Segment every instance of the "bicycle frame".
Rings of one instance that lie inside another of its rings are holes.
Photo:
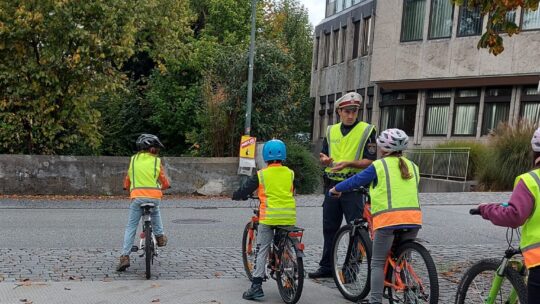
[[[505,277],[505,270],[509,263],[513,264],[517,270],[521,273],[526,270],[523,263],[517,260],[510,260],[513,256],[520,253],[522,251],[513,249],[508,249],[505,253],[505,257],[503,258],[499,267],[498,268],[494,278],[492,284],[488,297],[486,300],[486,304],[493,304],[498,294]],[[512,287],[510,294],[506,303],[514,304],[518,302],[518,296],[516,290]]]
[[[392,288],[401,291],[405,290],[408,285],[404,284],[400,274],[401,274],[402,269],[406,269],[412,276],[415,281],[420,287],[423,291],[423,285],[420,279],[416,274],[413,269],[411,265],[404,260],[398,266],[390,254],[387,259],[385,264],[384,271],[385,277],[387,277],[386,273],[387,274],[390,267],[397,275],[395,276],[396,280],[396,285],[386,279],[383,286]]]
[[[150,226],[152,239],[153,244],[157,244],[157,241],[153,232],[151,220],[151,214],[152,208],[144,208],[143,210],[143,214],[141,218],[143,220],[141,220],[143,227],[143,231],[141,231],[140,236],[139,245],[138,249],[141,250],[145,247],[144,241],[145,243],[144,224],[149,222]],[[155,245],[154,246],[154,256],[157,256],[157,249]],[[144,256],[144,249],[143,251],[143,253],[139,255],[140,257]]]

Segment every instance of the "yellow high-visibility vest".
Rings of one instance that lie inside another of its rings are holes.
[[[266,225],[275,226],[287,226],[296,224],[296,206],[293,194],[294,189],[293,185],[294,177],[294,172],[285,166],[278,164],[271,164],[266,168],[258,171],[259,186],[258,193],[260,200],[259,222]]]
[[[540,212],[538,209],[540,197],[540,169],[536,169],[518,176],[515,181],[514,187],[518,184],[519,180],[523,181],[528,189],[535,199],[534,204],[533,212],[522,226],[520,246],[524,259],[525,264],[527,268],[535,267],[540,265]]]

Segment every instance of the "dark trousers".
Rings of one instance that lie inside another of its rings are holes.
[[[529,269],[529,274],[527,286],[529,303],[538,303],[540,302],[540,266],[539,266]]]
[[[360,218],[362,216],[364,204],[363,196],[358,192],[350,192],[344,193],[338,198],[328,197],[328,191],[330,188],[325,187],[325,198],[323,204],[323,233],[324,241],[323,254],[319,266],[325,271],[331,271],[332,262],[331,260],[332,250],[334,238],[342,223],[344,217],[348,223],[356,218]]]

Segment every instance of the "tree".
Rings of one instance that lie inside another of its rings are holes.
[[[127,78],[121,70],[124,63],[139,51],[147,51],[160,69],[164,61],[181,56],[185,48],[181,47],[183,35],[189,32],[189,19],[183,15],[189,13],[186,1],[165,0],[145,1],[100,0],[92,1],[32,0],[9,0],[0,2],[0,151],[15,153],[36,153],[47,154],[64,153],[82,145],[93,151],[98,151],[102,138],[99,128],[101,113],[93,107],[99,98],[124,89]]]
[[[519,27],[512,21],[506,19],[507,13],[508,13],[521,7],[522,10],[538,10],[539,0],[494,0],[490,1],[482,0],[451,0],[454,4],[461,5],[467,5],[469,9],[480,9],[482,16],[488,15],[487,30],[481,37],[478,43],[478,48],[487,48],[490,52],[496,56],[504,51],[503,38],[499,35],[502,33],[506,33],[510,36],[519,33]]]

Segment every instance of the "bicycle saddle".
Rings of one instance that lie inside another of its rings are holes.
[[[155,207],[155,204],[153,203],[144,203],[140,205],[141,208],[146,207]]]

